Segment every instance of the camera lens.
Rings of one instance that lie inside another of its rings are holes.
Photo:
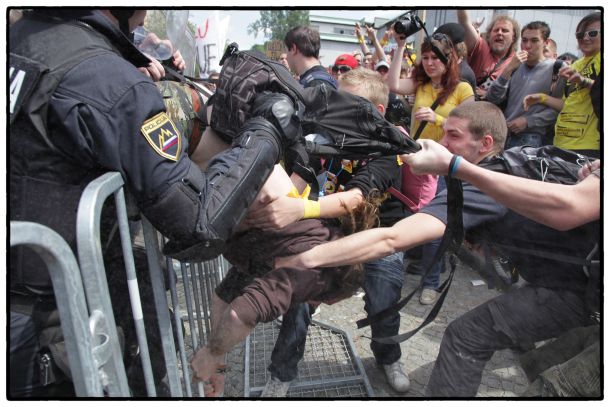
[[[394,30],[396,33],[400,35],[404,35],[406,32],[405,26],[404,25],[402,21],[397,21],[394,26]]]
[[[416,17],[412,16],[397,21],[394,25],[394,30],[396,34],[406,37],[408,37],[418,32],[423,26],[419,22]]]

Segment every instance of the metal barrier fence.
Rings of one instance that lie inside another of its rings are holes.
[[[141,235],[134,236],[134,223],[129,221],[122,176],[118,173],[106,173],[89,184],[82,194],[77,213],[77,262],[68,244],[56,233],[42,225],[24,222],[11,222],[11,245],[29,244],[46,261],[53,283],[76,393],[80,397],[133,397],[129,385],[105,268],[101,240],[101,221],[102,209],[109,197],[113,195],[131,308],[147,396],[204,397],[203,384],[193,385],[188,359],[209,337],[211,330],[210,314],[213,291],[227,272],[229,265],[223,257],[200,263],[186,263],[166,258],[166,277],[161,266],[162,237],[145,218],[141,215]],[[336,355],[325,353],[312,363],[330,364],[331,373],[305,379],[303,385],[298,384],[299,393],[293,392],[292,396],[308,396],[307,391],[323,390],[315,394],[322,397],[345,396],[369,396],[373,393],[348,336],[325,325],[324,330],[332,332],[330,338],[338,343]],[[149,349],[150,340],[145,329],[139,283],[136,271],[133,247],[139,243],[146,249],[147,265],[159,330],[161,354],[151,355]],[[259,373],[266,374],[258,366],[250,369],[249,362],[257,357],[257,347],[252,347],[252,358],[247,350],[245,362],[246,388],[245,397],[257,396],[265,382],[250,383],[247,376],[256,377]],[[151,358],[162,358],[166,374],[161,383],[155,383]],[[274,338],[267,338],[268,345],[273,345]],[[340,374],[336,373],[336,366],[342,366]],[[309,337],[311,343],[318,343],[312,339],[316,331]],[[330,393],[330,384],[338,388]],[[245,345],[250,349],[251,336]],[[358,390],[346,393],[348,387]],[[322,359],[330,357],[334,362]]]
[[[100,227],[102,208],[109,197],[113,195],[131,306],[147,396],[154,397],[159,393],[152,372],[151,357],[163,359],[167,374],[163,381],[168,388],[170,397],[183,397],[204,396],[201,383],[193,389],[188,359],[210,335],[210,313],[212,292],[227,271],[228,263],[222,258],[200,263],[182,263],[166,258],[168,288],[160,262],[161,243],[157,232],[143,216],[141,226],[160,335],[162,355],[150,355],[145,327],[133,252],[134,239],[128,218],[122,176],[118,173],[106,173],[89,184],[82,194],[77,214],[77,261],[70,247],[57,233],[42,225],[29,222],[11,222],[11,246],[27,245],[37,252],[47,265],[53,285],[77,397],[132,397],[129,386],[104,264]],[[170,310],[173,314],[175,330],[172,325]]]
[[[10,225],[10,246],[26,245],[37,253],[47,266],[56,296],[56,300],[66,347],[71,350],[68,354],[68,358],[71,368],[75,390],[77,396],[103,396],[102,381],[98,370],[97,349],[103,348],[109,339],[102,334],[90,335],[88,327],[89,318],[83,290],[83,286],[77,263],[70,247],[60,235],[46,226],[34,223],[13,221]],[[100,339],[98,347],[94,348],[92,337]]]
[[[194,393],[191,387],[191,374],[188,364],[190,356],[208,336],[210,331],[210,312],[212,291],[222,278],[227,267],[226,261],[219,259],[198,263],[183,263],[166,258],[168,287],[166,287],[160,256],[162,244],[159,240],[159,234],[142,215],[141,225],[161,342],[162,354],[153,356],[163,358],[167,374],[165,379],[171,397],[184,397],[203,396],[203,388],[200,383]],[[143,315],[132,247],[133,241],[128,219],[122,177],[117,173],[107,173],[89,184],[83,193],[79,207],[77,223],[78,254],[90,308],[99,310],[98,314],[106,317],[111,336],[117,338],[105,274],[100,237],[100,217],[103,204],[110,195],[114,195],[119,229],[126,269],[133,318],[135,326],[145,383],[148,396],[153,397],[158,393],[154,381],[148,343],[144,326]],[[107,368],[106,375],[123,384],[124,365],[118,362]],[[172,325],[168,300],[168,290],[174,319],[174,329]],[[181,303],[186,305],[187,311],[185,316],[181,310]],[[180,278],[176,276],[175,268],[180,268]],[[121,357],[114,349],[113,357]],[[174,339],[176,334],[177,344]]]

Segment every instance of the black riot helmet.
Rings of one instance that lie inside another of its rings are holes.
[[[129,27],[129,20],[135,13],[136,9],[130,8],[118,8],[114,9],[109,9],[110,13],[119,21],[119,27],[123,34],[130,38],[131,38],[131,33]]]

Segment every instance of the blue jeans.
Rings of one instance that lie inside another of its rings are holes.
[[[284,382],[293,381],[297,376],[297,364],[303,357],[308,326],[311,322],[311,314],[314,309],[307,304],[298,304],[291,307],[283,317],[282,325],[271,356],[271,363],[268,368],[272,376]],[[365,292],[364,301],[367,314],[372,315],[385,309],[400,299],[403,280],[403,252],[398,252],[381,259],[365,264],[363,288]],[[383,364],[390,364],[402,357],[399,344],[390,345],[382,344],[372,341],[370,346],[378,363]],[[400,321],[399,312],[395,313],[371,325],[372,337],[384,337],[398,334]]]
[[[450,323],[444,333],[439,352],[426,389],[426,397],[472,397],[476,396],[484,368],[496,350],[532,344],[539,341],[557,337],[566,332],[583,324],[587,315],[582,293],[565,290],[554,290],[531,285],[527,285],[501,295],[473,309]]]
[[[505,149],[509,149],[514,147],[521,146],[542,147],[542,135],[538,134],[510,134],[507,138],[505,145]]]
[[[441,239],[437,239],[423,245],[422,246],[422,256],[421,265],[422,273],[428,269],[441,242]],[[423,288],[436,289],[439,287],[440,277],[444,264],[443,264],[442,258],[432,266],[432,269],[424,281]],[[441,192],[446,189],[445,177],[439,176],[438,180],[436,193],[437,195]]]
[[[403,283],[403,268],[404,252],[397,252],[386,257],[364,264],[365,273],[363,287],[365,294],[364,298],[366,315],[373,315],[387,308],[400,300]],[[399,312],[395,311],[394,313],[371,324],[371,331],[372,337],[384,337],[393,336],[399,334],[400,320]],[[401,358],[400,344],[383,344],[371,340],[370,346],[378,364],[392,364]]]
[[[422,255],[421,268],[423,274],[428,269],[441,242],[441,239],[437,239],[422,245]],[[438,262],[434,263],[430,272],[424,281],[423,288],[436,289],[440,286],[440,275],[443,269],[444,265],[442,258]]]

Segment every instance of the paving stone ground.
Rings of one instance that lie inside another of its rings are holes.
[[[486,285],[473,285],[473,280],[480,280],[480,275],[466,266],[458,265],[452,286],[437,319],[401,345],[403,362],[411,381],[411,389],[406,393],[398,393],[389,387],[382,369],[377,366],[369,346],[370,340],[362,336],[370,336],[370,329],[357,330],[355,322],[359,319],[365,317],[362,296],[357,295],[331,306],[321,305],[321,311],[314,318],[320,321],[337,327],[345,331],[350,335],[356,349],[357,354],[361,359],[376,397],[394,397],[399,398],[424,397],[424,390],[429,378],[445,328],[450,322],[462,314],[499,294],[498,290],[489,290]],[[485,368],[477,397],[517,397],[524,392],[528,384],[527,380],[518,363],[518,354],[512,350],[506,350],[496,353]],[[228,357],[230,369],[227,375],[225,397],[243,397],[244,345],[240,344],[231,351]],[[420,305],[416,297],[401,312],[401,333],[417,327],[432,307]],[[405,273],[404,296],[419,284],[419,276]],[[442,281],[448,275],[442,274]]]

